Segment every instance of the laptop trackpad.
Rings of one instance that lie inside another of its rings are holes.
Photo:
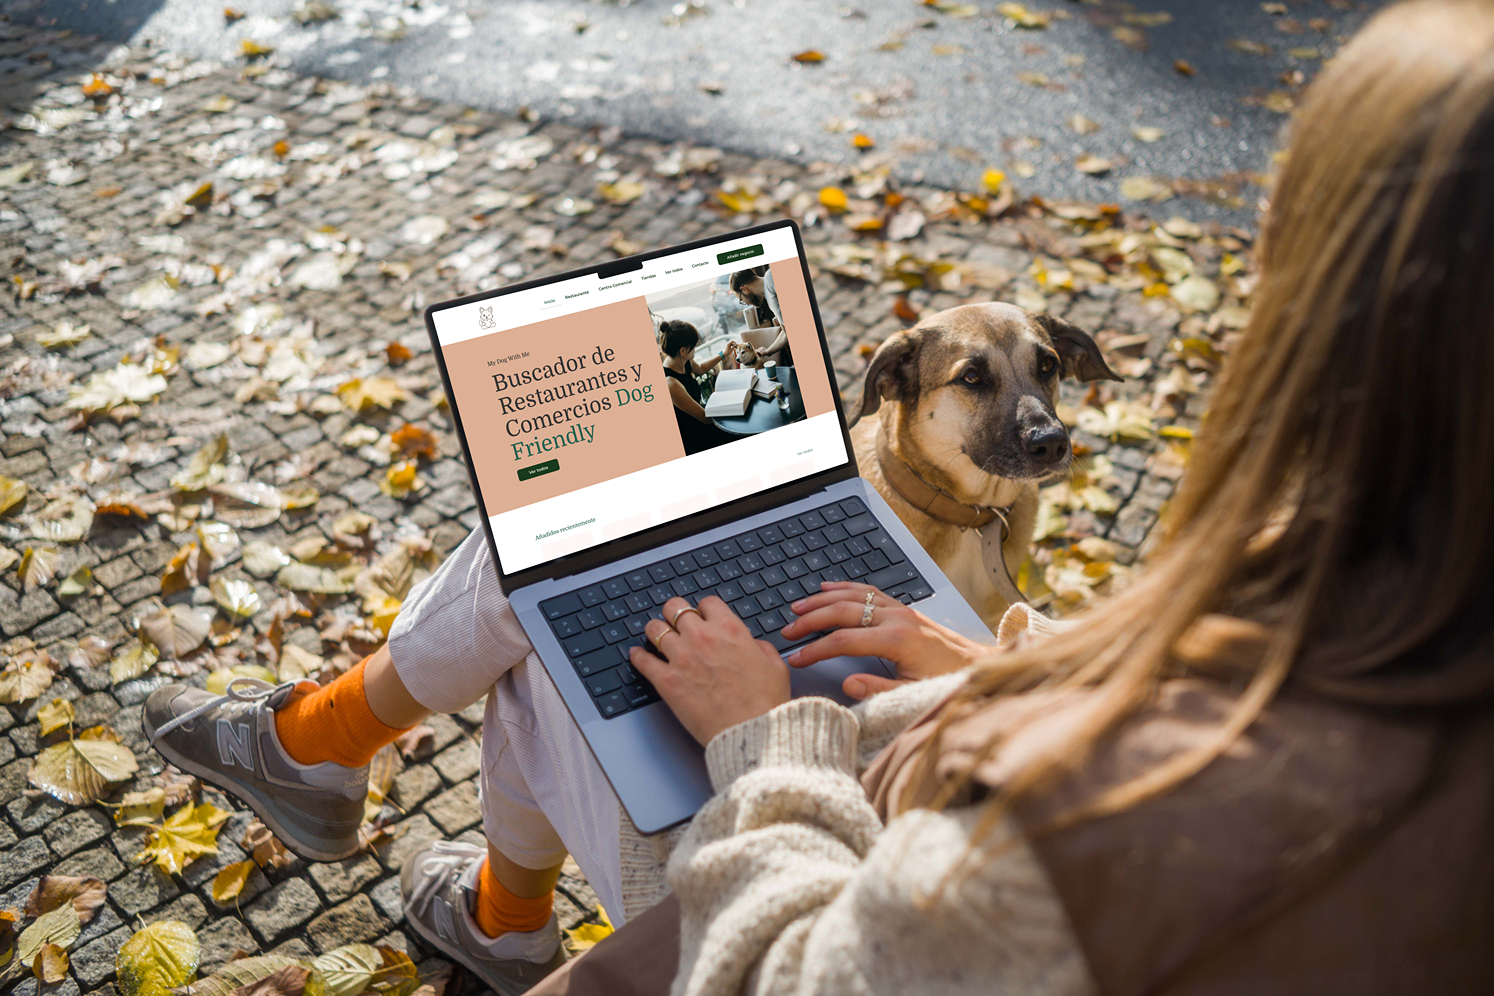
[[[895,679],[895,671],[879,657],[847,657],[843,656],[820,662],[806,668],[791,668],[791,693],[793,697],[820,696],[830,698],[842,704],[851,705],[856,702],[844,694],[842,687],[844,679],[854,674],[868,674]]]

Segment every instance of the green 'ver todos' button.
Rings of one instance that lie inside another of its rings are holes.
[[[539,476],[559,470],[559,459],[552,459],[542,463],[519,469],[518,478],[523,482]]]

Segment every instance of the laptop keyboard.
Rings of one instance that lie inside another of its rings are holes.
[[[546,600],[540,607],[603,717],[610,719],[660,700],[656,691],[628,662],[632,646],[648,646],[643,630],[649,618],[662,618],[661,605],[671,597],[682,597],[694,605],[712,593],[724,600],[756,636],[785,651],[812,641],[822,634],[814,633],[794,642],[783,638],[779,629],[796,618],[789,606],[794,601],[819,590],[821,581],[857,581],[871,585],[907,604],[929,597],[934,592],[858,498],[850,498],[823,506],[577,590]]]

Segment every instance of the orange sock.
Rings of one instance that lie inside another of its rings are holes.
[[[525,898],[514,895],[501,884],[493,873],[489,861],[485,858],[479,874],[477,891],[473,914],[481,931],[490,938],[495,938],[507,932],[530,932],[544,927],[552,914],[554,897],[553,890],[539,897]]]
[[[357,768],[369,763],[379,749],[395,740],[404,731],[386,726],[374,716],[366,700],[363,677],[366,659],[325,687],[304,692],[298,687],[287,704],[275,714],[276,730],[282,745],[295,761],[308,765],[332,761],[347,767]]]

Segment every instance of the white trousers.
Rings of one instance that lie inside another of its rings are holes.
[[[507,857],[523,867],[541,869],[557,866],[570,853],[617,927],[625,919],[620,852],[620,803],[502,593],[484,533],[479,527],[430,577],[411,589],[390,632],[389,645],[394,667],[411,695],[432,712],[454,713],[487,696],[482,739],[481,801],[485,836]]]

